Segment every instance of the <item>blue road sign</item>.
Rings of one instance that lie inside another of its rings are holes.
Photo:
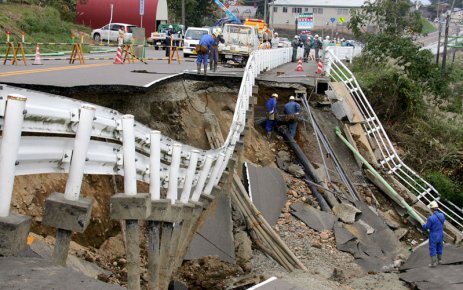
[[[336,21],[336,18],[332,17],[331,19],[330,17],[330,22],[333,23]]]
[[[145,2],[144,0],[140,0],[140,16],[143,16],[144,14],[144,2]]]

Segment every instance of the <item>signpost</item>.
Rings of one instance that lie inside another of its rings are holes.
[[[339,17],[339,19],[338,20],[341,25],[341,32],[343,35],[343,30],[345,19],[344,17]]]
[[[313,17],[313,13],[301,13],[303,14],[299,14],[297,18],[297,30],[303,30],[312,29],[314,25]]]
[[[144,2],[145,2],[144,0],[140,0],[140,10],[141,22],[140,27],[143,27],[143,23],[144,7]]]

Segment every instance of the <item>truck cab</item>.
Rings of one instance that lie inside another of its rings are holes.
[[[147,40],[148,44],[154,45],[156,50],[163,46],[166,38],[166,35],[170,25],[172,25],[173,29],[172,39],[176,42],[175,45],[180,45],[183,39],[184,31],[184,26],[180,24],[169,24],[163,23],[158,26],[157,31],[151,33],[151,35]],[[164,46],[163,49],[165,49]]]
[[[212,29],[208,27],[190,27],[185,31],[184,44],[183,53],[185,58],[190,56],[196,54],[195,48],[198,43],[199,45],[199,41],[202,36],[206,34],[212,34]]]

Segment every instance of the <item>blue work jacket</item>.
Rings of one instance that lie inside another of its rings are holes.
[[[288,115],[292,115],[298,113],[299,113],[301,107],[298,103],[294,101],[291,101],[286,104],[285,103],[284,110],[284,114]]]
[[[444,214],[438,211],[435,211],[427,220],[423,227],[424,230],[429,230],[429,238],[430,242],[438,242],[442,240],[443,238],[443,230],[445,219],[445,218]]]
[[[266,103],[266,111],[269,113],[276,113],[277,109],[277,101],[275,97],[271,97]]]

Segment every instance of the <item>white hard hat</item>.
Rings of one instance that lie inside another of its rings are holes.
[[[276,33],[275,31],[274,35],[278,35],[277,31]]]
[[[216,32],[219,36],[222,32],[221,28],[217,28],[216,31]]]
[[[433,201],[427,206],[432,209],[437,209],[439,207],[437,202],[435,201]]]
[[[172,24],[171,26],[170,24],[168,28],[173,28]]]
[[[329,40],[330,38],[330,36],[326,36],[326,39]]]
[[[294,38],[297,39],[299,38],[298,35],[295,35]]]
[[[278,98],[278,94],[277,93],[273,93],[272,96],[273,97],[274,97]]]
[[[316,33],[315,38],[318,38],[320,36],[317,34]]]
[[[289,99],[290,100],[295,100],[295,97],[294,96],[290,96]]]

